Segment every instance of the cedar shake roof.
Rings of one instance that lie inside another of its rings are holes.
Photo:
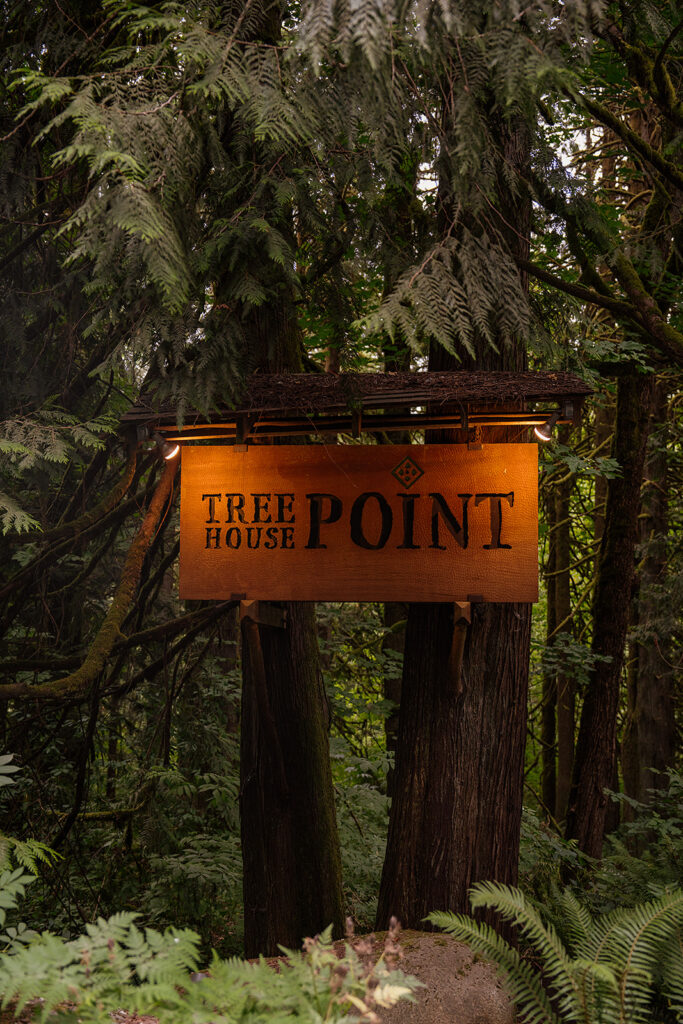
[[[269,420],[332,414],[350,415],[359,411],[400,409],[404,411],[429,404],[430,411],[438,415],[439,407],[460,404],[470,411],[482,407],[519,407],[538,402],[564,403],[570,400],[578,405],[585,396],[592,393],[592,388],[577,376],[567,372],[480,372],[474,371],[367,373],[345,373],[253,374],[247,379],[241,396],[234,405],[216,409],[208,417],[198,412],[190,412],[185,419],[185,427],[234,422],[246,415],[251,422],[265,417]],[[153,423],[173,429],[176,421],[174,408],[167,406],[155,410],[150,406],[139,404],[122,417],[122,423],[137,424]]]

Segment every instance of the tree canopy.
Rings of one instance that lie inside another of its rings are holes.
[[[484,367],[505,359],[582,373],[597,393],[582,422],[544,457],[541,484],[545,592],[531,627],[530,737],[523,767],[532,811],[595,857],[611,827],[605,785],[641,804],[675,766],[680,630],[680,429],[683,64],[680,12],[674,2],[379,0],[279,3],[196,0],[189,4],[70,0],[60,3],[2,3],[0,149],[0,524],[0,713],[5,747],[23,765],[19,783],[3,793],[7,832],[36,838],[69,854],[41,895],[43,919],[64,931],[121,900],[184,926],[207,912],[206,942],[230,943],[241,914],[237,771],[241,650],[247,679],[264,655],[267,673],[298,659],[237,626],[234,602],[181,604],[175,593],[177,478],[174,466],[162,470],[151,445],[118,430],[130,404],[173,402],[179,420],[236,400],[249,371],[426,368],[429,358]],[[347,902],[366,923],[373,919],[386,830],[388,693],[400,672],[404,610],[323,607],[299,616],[314,718],[333,735],[329,788],[336,796]]]

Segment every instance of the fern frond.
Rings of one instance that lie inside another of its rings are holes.
[[[561,1020],[555,1011],[537,973],[527,962],[522,961],[517,950],[512,947],[487,924],[474,921],[469,917],[448,912],[435,912],[429,915],[428,920],[496,964],[505,976],[507,990],[512,1000],[519,1009],[525,1024],[561,1024]]]
[[[577,956],[580,950],[585,951],[588,947],[590,936],[593,930],[594,924],[589,912],[578,900],[571,890],[566,889],[556,898],[562,913],[562,926],[569,938],[569,950]]]
[[[538,913],[520,890],[500,883],[490,882],[483,882],[475,884],[470,891],[470,901],[473,908],[485,907],[496,911],[502,918],[515,926],[530,942],[543,959],[544,973],[560,1001],[571,1001],[575,992],[575,983],[571,961],[551,924],[545,924]]]

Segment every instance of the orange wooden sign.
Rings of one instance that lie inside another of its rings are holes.
[[[340,445],[250,446],[241,452],[229,446],[185,447],[182,453],[180,540],[180,597],[186,599],[231,599],[359,601],[466,601],[474,597],[488,601],[537,601],[538,588],[537,519],[537,446],[533,444],[498,444],[471,451],[465,445],[349,446]]]

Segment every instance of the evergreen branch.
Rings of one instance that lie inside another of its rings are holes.
[[[136,629],[140,628],[145,614],[147,603],[157,587],[157,592],[163,581],[167,571],[175,562],[178,556],[180,544],[179,539],[175,540],[167,554],[162,558],[154,573],[150,574],[138,592],[136,603],[131,609],[123,624],[122,631],[127,633],[128,622],[134,618],[137,624]],[[150,564],[157,552],[153,548],[149,554]],[[162,534],[160,530],[155,545],[161,541]]]
[[[683,105],[678,100],[678,96],[668,73],[663,64],[667,51],[672,43],[683,28],[683,19],[674,26],[658,52],[653,67],[653,79],[660,88],[662,95],[666,97],[667,103],[674,107],[678,106],[681,113],[683,114]]]
[[[77,816],[78,820],[83,820],[91,822],[106,821],[113,821],[115,824],[122,820],[128,820],[145,808],[145,801],[129,808],[124,808],[109,810],[104,810],[85,812],[79,812]],[[65,818],[69,812],[60,812],[47,808],[42,811],[52,817]]]
[[[208,608],[201,608],[178,617],[166,621],[117,640],[112,649],[112,654],[122,652],[137,647],[145,647],[151,643],[168,639],[200,622],[205,625],[211,620],[212,613],[226,611],[237,603],[228,601]],[[82,660],[79,655],[60,659],[38,658],[12,658],[0,662],[0,673],[21,672],[34,672],[62,670],[67,671],[78,666]]]
[[[611,23],[602,35],[624,59],[629,70],[639,85],[654,99],[662,113],[679,128],[683,126],[683,102],[679,99],[677,91],[663,62],[668,47],[681,29],[681,23],[677,24],[665,41],[654,61],[650,53],[639,47],[627,42],[617,24]]]
[[[157,675],[178,655],[196,639],[208,626],[213,625],[225,612],[238,605],[238,601],[226,601],[208,609],[201,609],[201,618],[196,612],[196,622],[172,647],[136,674],[133,678],[128,680],[115,689],[106,691],[106,696],[118,699],[128,694],[141,684],[152,679]],[[115,671],[111,678],[115,678]]]
[[[129,636],[116,645],[116,650],[125,650],[139,646],[145,646],[149,643],[165,639],[192,627],[200,622],[204,625],[213,620],[213,613],[222,613],[237,605],[237,601],[225,601],[207,608],[201,608]]]
[[[74,673],[37,687],[22,683],[12,683],[0,685],[0,699],[12,699],[20,697],[29,697],[39,700],[67,697],[78,698],[87,695],[92,685],[98,677],[120,636],[120,627],[131,603],[139,582],[145,556],[157,530],[168,502],[171,498],[179,460],[175,458],[166,464],[142,524],[128,551],[117,590],[103,622],[81,666]]]
[[[130,444],[126,466],[122,477],[107,495],[92,509],[71,521],[59,525],[38,535],[34,533],[17,538],[18,543],[34,542],[47,543],[51,544],[66,538],[73,538],[95,524],[119,504],[129,489],[134,478],[137,464],[137,448],[136,444]]]
[[[574,282],[568,281],[521,257],[516,257],[516,262],[521,269],[541,281],[573,297],[590,304],[599,306],[621,317],[626,317],[638,323],[638,313],[636,308],[629,303],[602,294],[593,289]]]
[[[683,173],[672,163],[663,156],[637,133],[627,126],[605,106],[582,93],[578,98],[583,105],[598,121],[617,135],[629,148],[637,153],[679,190],[683,192]]]
[[[527,170],[527,176],[521,176],[531,191],[532,199],[537,201],[549,213],[563,220],[568,227],[573,229],[573,237],[576,245],[580,236],[596,247],[599,253],[604,255],[610,252],[614,245],[614,240],[605,226],[598,219],[598,214],[589,222],[587,217],[581,217],[579,211],[571,206],[562,191],[553,188],[536,173]]]
[[[650,342],[654,342],[661,355],[670,357],[678,364],[683,364],[683,334],[666,321],[653,296],[648,293],[633,265],[623,253],[617,252],[613,258],[615,275],[630,299],[631,303],[601,295],[596,291],[575,283],[569,282],[519,257],[515,258],[519,267],[538,279],[574,297],[605,309],[621,317],[626,317],[636,325]]]
[[[48,566],[52,564],[69,551],[75,538],[83,540],[95,531],[100,531],[113,523],[121,521],[131,512],[140,508],[146,500],[146,490],[129,499],[113,509],[105,518],[94,523],[84,529],[74,537],[69,537],[61,543],[46,549],[30,563],[14,575],[0,590],[0,600],[8,597],[17,588],[28,584],[39,574],[43,574]]]
[[[54,225],[50,222],[39,226],[25,238],[20,242],[4,257],[0,261],[0,273],[25,251],[35,241],[50,228]]]
[[[637,310],[641,321],[656,343],[662,353],[671,357],[678,364],[683,363],[683,334],[666,320],[653,295],[648,292],[632,263],[622,251],[617,251],[613,258],[615,276]]]

